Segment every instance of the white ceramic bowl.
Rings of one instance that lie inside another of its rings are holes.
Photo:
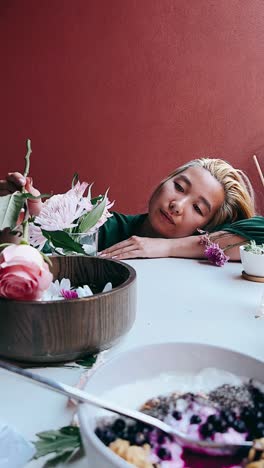
[[[241,261],[243,266],[243,270],[249,275],[261,277],[264,277],[264,255],[262,254],[255,254],[251,252],[247,251],[245,251],[245,246],[240,246],[240,253]]]
[[[86,391],[95,395],[110,399],[121,405],[136,408],[149,398],[172,391],[173,379],[176,373],[196,375],[200,371],[206,368],[215,368],[230,372],[238,376],[250,377],[264,382],[264,363],[241,353],[209,345],[193,343],[162,343],[135,348],[120,354],[99,367],[89,380],[86,386]],[[104,445],[97,437],[94,432],[97,419],[105,412],[89,405],[83,404],[79,406],[79,417],[84,446],[87,456],[87,468],[128,468],[132,465],[123,460]],[[155,384],[155,388],[151,389],[147,385],[152,379]],[[121,395],[119,386],[125,386]]]

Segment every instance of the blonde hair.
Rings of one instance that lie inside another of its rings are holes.
[[[247,176],[242,170],[236,169],[227,162],[221,159],[213,158],[198,158],[200,159],[195,159],[179,167],[165,179],[158,186],[154,193],[159,190],[162,185],[167,181],[191,167],[201,167],[209,171],[210,174],[222,185],[225,194],[225,198],[223,203],[214,216],[206,226],[207,229],[211,229],[226,222],[233,222],[241,219],[250,218],[255,215],[254,194],[252,186]]]

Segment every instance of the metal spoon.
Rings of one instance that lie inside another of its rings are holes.
[[[40,385],[83,403],[88,403],[97,407],[105,409],[123,416],[128,417],[154,427],[169,435],[173,436],[175,441],[180,445],[193,451],[202,453],[206,453],[210,455],[229,455],[234,454],[242,449],[248,451],[254,443],[250,441],[246,441],[241,444],[223,444],[205,440],[195,440],[188,435],[179,431],[173,427],[154,417],[150,416],[138,411],[123,407],[96,397],[83,391],[46,377],[41,376],[24,369],[12,365],[3,361],[0,361],[0,367],[13,373],[18,374]]]

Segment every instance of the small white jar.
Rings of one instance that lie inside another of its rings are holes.
[[[248,251],[245,250],[245,246],[240,246],[240,254],[241,260],[245,273],[252,276],[263,277],[264,277],[264,254],[258,254]]]

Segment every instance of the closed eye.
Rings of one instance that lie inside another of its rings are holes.
[[[180,192],[184,192],[184,189],[179,183],[175,182],[174,181],[175,189]]]
[[[195,211],[200,215],[203,216],[203,213],[198,205],[194,204],[193,206]]]

